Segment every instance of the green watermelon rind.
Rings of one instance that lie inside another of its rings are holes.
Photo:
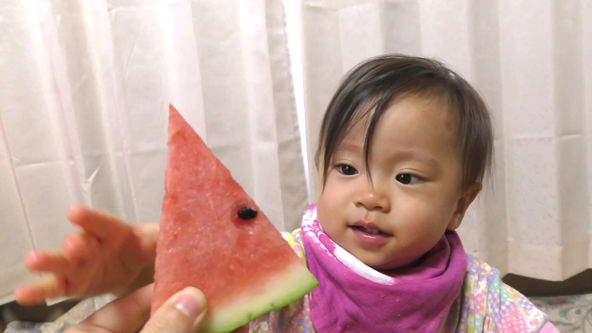
[[[303,263],[299,261],[294,261],[290,266],[277,273],[270,277],[269,281],[263,284],[266,293],[257,292],[256,294],[245,292],[228,299],[227,304],[220,304],[208,314],[199,332],[230,332],[265,314],[288,305],[300,299],[317,286],[318,282],[315,277],[311,274]]]

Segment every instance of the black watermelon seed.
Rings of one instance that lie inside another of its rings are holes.
[[[239,209],[238,214],[239,217],[244,220],[247,220],[255,218],[257,215],[257,210],[250,207],[243,207]]]

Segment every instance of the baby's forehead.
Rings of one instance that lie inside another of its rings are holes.
[[[411,106],[419,112],[425,112],[435,116],[440,120],[445,127],[457,134],[459,127],[459,111],[457,106],[453,103],[447,93],[432,91],[420,92],[410,92],[398,94],[390,98],[388,102],[379,109],[376,104],[364,103],[361,107],[356,110],[347,127],[348,129],[345,134],[347,134],[353,130],[362,129],[366,136],[372,136],[375,127],[382,122],[388,112],[395,112],[397,108],[403,105],[407,107]],[[375,122],[374,129],[372,125],[373,120]]]
[[[416,96],[407,96],[403,98],[396,99],[381,110],[362,110],[357,112],[354,116],[350,118],[348,123],[338,136],[336,148],[344,148],[354,146],[359,146],[379,144],[376,140],[379,131],[392,136],[397,134],[406,135],[406,124],[410,127],[416,127],[421,123],[429,123],[434,130],[425,133],[425,135],[444,133],[446,137],[451,137],[455,139],[459,137],[458,130],[458,118],[456,112],[453,112],[447,102],[441,99],[427,98]],[[412,117],[403,117],[397,116],[401,113],[414,116]],[[398,127],[403,122],[404,128]]]
[[[449,129],[454,131],[458,131],[459,112],[458,108],[453,104],[447,94],[428,94],[426,95],[411,95],[403,96],[394,100],[396,102],[405,102],[417,105],[419,110],[426,111],[431,113],[441,120],[443,125]]]

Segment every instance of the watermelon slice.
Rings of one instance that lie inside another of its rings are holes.
[[[169,114],[168,154],[165,184],[166,193],[164,198],[155,266],[155,286],[152,307],[152,313],[173,294],[187,286],[194,286],[202,290],[206,296],[208,304],[208,315],[201,331],[225,332],[233,330],[270,311],[286,305],[300,298],[316,286],[317,282],[299,258],[255,203],[232,177],[229,171],[212,153],[172,105]]]

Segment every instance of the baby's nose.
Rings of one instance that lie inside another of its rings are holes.
[[[356,196],[355,201],[356,206],[362,206],[368,210],[372,210],[389,211],[391,207],[390,206],[390,202],[388,194],[385,191],[378,188],[369,180],[366,185],[361,188],[358,192]]]

